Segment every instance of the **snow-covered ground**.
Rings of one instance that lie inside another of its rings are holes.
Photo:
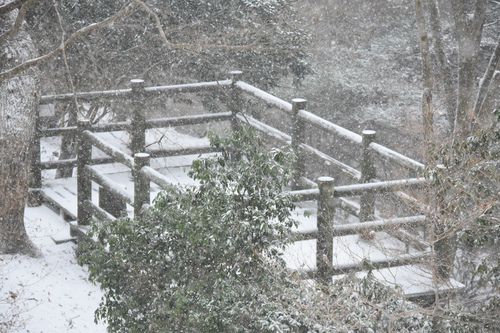
[[[31,332],[35,333],[66,332],[106,332],[106,326],[102,324],[95,324],[93,314],[99,304],[102,294],[99,287],[89,282],[86,268],[78,266],[75,254],[76,243],[70,242],[57,245],[51,237],[57,237],[62,233],[69,233],[68,224],[58,215],[45,206],[26,208],[25,217],[26,228],[30,237],[40,250],[42,254],[42,258],[31,258],[20,255],[4,255],[0,256],[0,332]],[[1,324],[14,319],[15,328],[8,330]]]

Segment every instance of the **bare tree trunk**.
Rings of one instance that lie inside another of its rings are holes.
[[[0,81],[0,253],[21,253],[36,256],[38,252],[26,233],[24,223],[24,210],[28,194],[29,178],[30,152],[34,134],[35,119],[40,97],[37,73],[36,69],[31,69],[10,79]],[[36,50],[27,32],[22,26],[17,34],[5,40],[0,49],[0,71],[4,71],[25,61],[36,57]],[[11,27],[16,17],[17,9],[0,16],[0,35]]]
[[[494,78],[495,72],[500,63],[500,35],[499,37],[495,49],[490,58],[488,66],[481,80],[475,103],[474,109],[474,113],[477,118],[480,114],[485,102],[487,99],[491,84]]]
[[[452,7],[455,24],[457,32],[458,44],[458,96],[457,109],[455,121],[455,134],[459,137],[464,137],[468,135],[471,130],[470,126],[473,115],[475,92],[477,88],[477,75],[480,45],[485,17],[487,1],[485,0],[452,1]]]
[[[416,20],[418,31],[422,65],[422,81],[423,89],[421,103],[424,141],[426,146],[425,150],[424,163],[429,166],[429,158],[428,153],[430,150],[430,145],[434,136],[433,126],[434,128],[432,104],[432,89],[433,87],[431,71],[431,65],[429,45],[429,41],[426,24],[422,2],[421,0],[415,0],[415,8]]]
[[[444,105],[446,112],[446,116],[449,126],[448,130],[452,133],[454,129],[456,107],[457,99],[452,70],[450,62],[446,55],[444,50],[443,35],[441,23],[441,19],[437,0],[430,0],[428,2],[429,24],[432,36],[431,38],[433,49],[437,61],[437,65],[435,78],[441,87],[441,92],[443,96]]]

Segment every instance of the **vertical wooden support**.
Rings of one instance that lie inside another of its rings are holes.
[[[296,98],[292,100],[292,148],[296,156],[296,160],[293,167],[293,177],[292,190],[296,190],[300,189],[300,178],[304,176],[305,170],[305,162],[304,158],[301,153],[299,148],[300,144],[304,143],[305,137],[304,124],[300,120],[298,116],[298,112],[306,108],[307,103],[306,99]]]
[[[319,177],[317,181],[320,193],[318,202],[317,225],[318,231],[316,260],[317,266],[317,277],[320,282],[325,283],[329,283],[332,275],[333,253],[333,234],[334,212],[334,179],[330,177]]]
[[[145,143],[146,121],[144,111],[144,80],[140,79],[134,79],[130,81],[130,82],[133,93],[133,112],[132,119],[131,140],[131,146],[132,154],[139,153],[145,151]]]
[[[150,155],[146,153],[136,153],[134,156],[134,167],[133,171],[134,185],[134,217],[138,217],[141,216],[144,205],[150,205],[150,181],[148,178],[141,175],[140,171],[142,167],[150,165]]]
[[[69,159],[74,157],[75,152],[74,152],[76,144],[77,139],[74,132],[70,132],[62,135],[61,140],[61,148],[59,156],[59,160]],[[64,126],[76,126],[78,121],[78,105],[74,99],[73,101],[73,106],[67,111],[68,117],[67,122]],[[56,178],[67,178],[72,177],[73,173],[73,166],[59,166],[56,171]]]
[[[374,141],[377,132],[370,130],[364,130],[362,133],[362,153],[361,172],[361,176],[360,183],[367,183],[376,177],[376,172],[373,154],[369,147],[370,143]],[[360,214],[359,216],[360,222],[371,221],[375,219],[375,193],[366,193],[361,195],[360,200]],[[367,232],[365,236],[369,238],[369,232]]]
[[[242,71],[236,70],[230,72],[231,78],[230,102],[229,104],[232,115],[231,120],[231,127],[233,131],[238,127],[238,121],[236,115],[242,111],[242,103],[241,94],[240,90],[236,87],[236,83],[241,79],[242,75]]]
[[[432,244],[434,248],[434,253],[436,264],[436,271],[438,278],[444,281],[448,281],[450,278],[453,270],[457,247],[456,231],[454,230],[454,226],[449,223],[444,210],[444,194],[447,190],[447,184],[440,183],[439,179],[445,170],[445,166],[436,166],[435,180],[431,182],[432,199],[430,217],[432,232]]]
[[[124,201],[107,188],[100,186],[99,189],[99,207],[100,207],[115,217],[118,218],[126,215],[126,202]]]
[[[91,201],[92,182],[85,171],[85,167],[90,164],[92,153],[92,146],[90,142],[83,137],[83,131],[91,129],[91,124],[89,120],[78,120],[78,134],[77,169],[77,207],[78,225],[89,225],[92,215],[93,214],[85,209],[85,201]]]
[[[31,176],[30,187],[34,189],[40,189],[42,186],[41,161],[40,156],[41,158],[40,137],[41,139],[40,126],[40,119],[39,111],[37,111],[37,115],[35,121],[35,128],[32,145],[31,146],[30,173]],[[29,192],[29,197],[28,201],[29,205],[33,207],[41,205],[41,199],[40,194],[38,190]]]
[[[37,111],[37,116],[35,122],[35,131],[33,139],[31,159],[31,171],[32,179],[31,188],[42,188],[42,180],[40,162],[41,162],[40,157],[41,150],[40,147],[40,141],[41,135],[39,125],[40,127],[40,123],[39,114]]]

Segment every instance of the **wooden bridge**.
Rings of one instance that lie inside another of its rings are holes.
[[[234,71],[229,80],[168,86],[145,87],[143,80],[132,80],[129,89],[77,93],[75,98],[84,103],[99,101],[128,101],[131,108],[131,121],[92,124],[86,118],[64,128],[45,127],[44,117],[40,116],[37,127],[37,142],[32,161],[33,183],[32,196],[57,211],[72,225],[70,239],[85,231],[92,217],[109,221],[123,214],[139,215],[161,189],[190,181],[185,170],[198,155],[216,153],[206,139],[189,137],[172,128],[214,123],[231,128],[242,122],[249,124],[278,144],[289,143],[298,157],[294,167],[294,177],[291,191],[297,198],[296,218],[301,222],[298,229],[303,238],[289,247],[284,256],[289,267],[322,281],[354,271],[364,275],[368,270],[385,283],[401,285],[408,299],[433,299],[438,294],[449,293],[462,287],[458,281],[437,275],[429,235],[433,230],[426,217],[430,210],[421,199],[427,188],[427,179],[416,177],[425,165],[376,143],[374,131],[366,130],[359,135],[308,112],[305,99],[294,99],[289,103],[240,80],[241,72]],[[152,99],[199,92],[219,93],[226,102],[226,111],[152,119],[146,116],[147,102]],[[77,141],[77,158],[53,161],[42,159],[43,148],[49,141],[63,136],[74,136]],[[42,96],[41,104],[46,105],[71,101],[75,94]],[[76,167],[77,177],[54,179],[53,170],[62,167]],[[348,157],[357,168],[337,159],[336,155]]]

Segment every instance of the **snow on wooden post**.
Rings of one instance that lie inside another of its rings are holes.
[[[334,212],[334,178],[328,177],[319,177],[317,181],[319,189],[319,194],[317,218],[317,226],[318,230],[317,247],[316,259],[317,269],[317,277],[320,282],[328,283],[331,277],[333,258],[333,234]]]
[[[231,126],[233,131],[236,130],[238,123],[237,114],[242,112],[242,103],[241,94],[240,90],[236,87],[236,83],[241,80],[242,75],[243,71],[235,70],[230,72],[231,78],[231,83],[230,102],[229,106],[232,114],[231,121]]]
[[[133,95],[133,108],[131,136],[131,149],[133,154],[138,153],[145,151],[145,140],[146,124],[146,120],[144,112],[144,106],[143,101],[145,88],[144,87],[144,80],[140,79],[132,79],[130,82]]]
[[[90,164],[92,155],[92,144],[82,136],[85,130],[91,130],[91,124],[88,119],[78,120],[78,140],[77,163],[77,209],[78,225],[88,225],[93,214],[85,208],[85,201],[91,201],[92,182],[85,171],[85,167]]]
[[[306,108],[307,103],[306,99],[296,98],[292,100],[292,148],[296,156],[296,160],[293,167],[293,179],[292,190],[300,190],[300,178],[304,176],[305,170],[305,162],[303,157],[299,150],[299,146],[304,142],[304,125],[302,121],[298,118],[298,112]]]
[[[134,216],[137,217],[141,215],[144,206],[150,204],[150,180],[146,177],[141,174],[141,169],[145,166],[150,166],[150,155],[146,153],[136,153],[134,156],[134,166],[133,170],[134,186]]]
[[[373,153],[369,147],[370,143],[374,141],[377,132],[370,130],[364,130],[362,133],[362,150],[361,173],[360,183],[367,183],[376,177],[376,172]],[[360,199],[360,209],[359,220],[362,222],[375,220],[375,194],[371,192],[361,194]],[[367,231],[362,234],[362,238],[371,238],[371,231]]]

